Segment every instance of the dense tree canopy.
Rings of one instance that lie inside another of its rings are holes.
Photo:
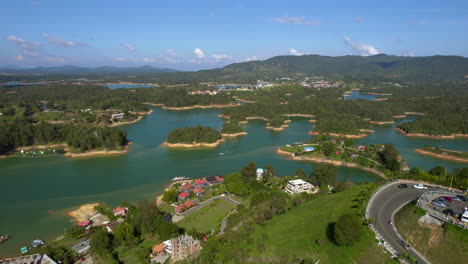
[[[187,127],[173,130],[168,134],[167,141],[169,143],[184,143],[188,144],[197,143],[212,143],[222,138],[221,133],[218,131],[210,127],[200,126],[201,125],[194,127]]]

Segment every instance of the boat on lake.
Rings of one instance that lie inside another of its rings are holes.
[[[177,177],[172,178],[172,181],[188,180],[191,179],[189,177],[181,176]]]
[[[5,234],[1,234],[3,235],[0,235],[0,243],[2,243],[9,239],[9,236]]]
[[[33,242],[31,244],[32,247],[34,248],[44,245],[45,243],[44,241],[37,239],[35,240],[33,240]]]

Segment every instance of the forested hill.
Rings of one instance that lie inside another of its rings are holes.
[[[278,56],[265,60],[231,64],[223,68],[193,72],[183,72],[164,74],[162,78],[174,79],[178,78],[187,81],[211,81],[209,80],[251,82],[260,79],[283,77],[289,74],[301,74],[332,77],[338,78],[348,76],[363,79],[371,79],[394,80],[417,83],[425,83],[456,80],[461,80],[468,75],[468,58],[453,56],[409,57],[392,56],[383,54],[365,57],[361,56],[346,56],[334,57],[315,55],[291,56]]]
[[[66,66],[50,67],[37,67],[33,68],[25,69],[14,67],[0,67],[0,71],[7,74],[27,75],[32,74],[49,74],[58,75],[65,74],[70,75],[103,74],[110,74],[127,73],[139,74],[160,73],[164,73],[177,72],[177,70],[166,68],[159,68],[146,65],[139,67],[123,67],[125,68],[107,66],[95,68],[77,67],[78,66],[64,65]]]

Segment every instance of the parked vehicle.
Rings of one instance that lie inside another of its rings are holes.
[[[424,184],[417,184],[413,185],[413,188],[416,189],[428,189],[428,187],[423,185]]]
[[[442,213],[446,215],[453,215],[454,213],[453,209],[449,208],[442,211]]]
[[[446,200],[448,202],[453,202],[453,199],[452,198],[447,196],[446,196],[441,197]]]
[[[443,207],[443,208],[447,207],[447,205],[441,202],[437,201],[432,201],[432,204],[436,206]]]
[[[465,211],[461,217],[461,221],[465,223],[468,223],[468,211]]]
[[[406,184],[402,184],[398,185],[398,188],[406,188],[409,186]]]
[[[462,201],[459,197],[455,196],[451,197],[449,198],[451,198],[455,201],[461,202]]]
[[[463,201],[468,201],[468,198],[463,195],[457,195],[455,196],[459,198]]]

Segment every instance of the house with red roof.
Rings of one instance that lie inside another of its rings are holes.
[[[207,186],[207,182],[205,180],[201,179],[197,179],[196,181],[195,179],[194,185],[196,186],[205,187]]]
[[[205,191],[200,187],[199,186],[195,186],[194,190],[193,188],[193,193],[198,196],[200,196],[204,195]]]
[[[114,216],[125,216],[128,209],[129,208],[123,207],[118,207],[113,210],[114,214]]]
[[[189,184],[186,184],[182,186],[182,190],[187,191],[189,191],[193,189],[194,187],[194,185],[187,183]]]
[[[211,185],[215,184],[219,184],[223,182],[224,179],[220,176],[208,176],[204,178],[206,182],[207,182]]]
[[[178,201],[180,202],[187,201],[185,200],[189,199],[190,195],[190,193],[186,192],[182,192],[178,194]]]
[[[175,210],[176,212],[180,213],[196,205],[190,200],[189,200],[185,202],[176,207]]]
[[[91,224],[91,221],[81,221],[80,223],[79,221],[78,227],[86,227]]]

